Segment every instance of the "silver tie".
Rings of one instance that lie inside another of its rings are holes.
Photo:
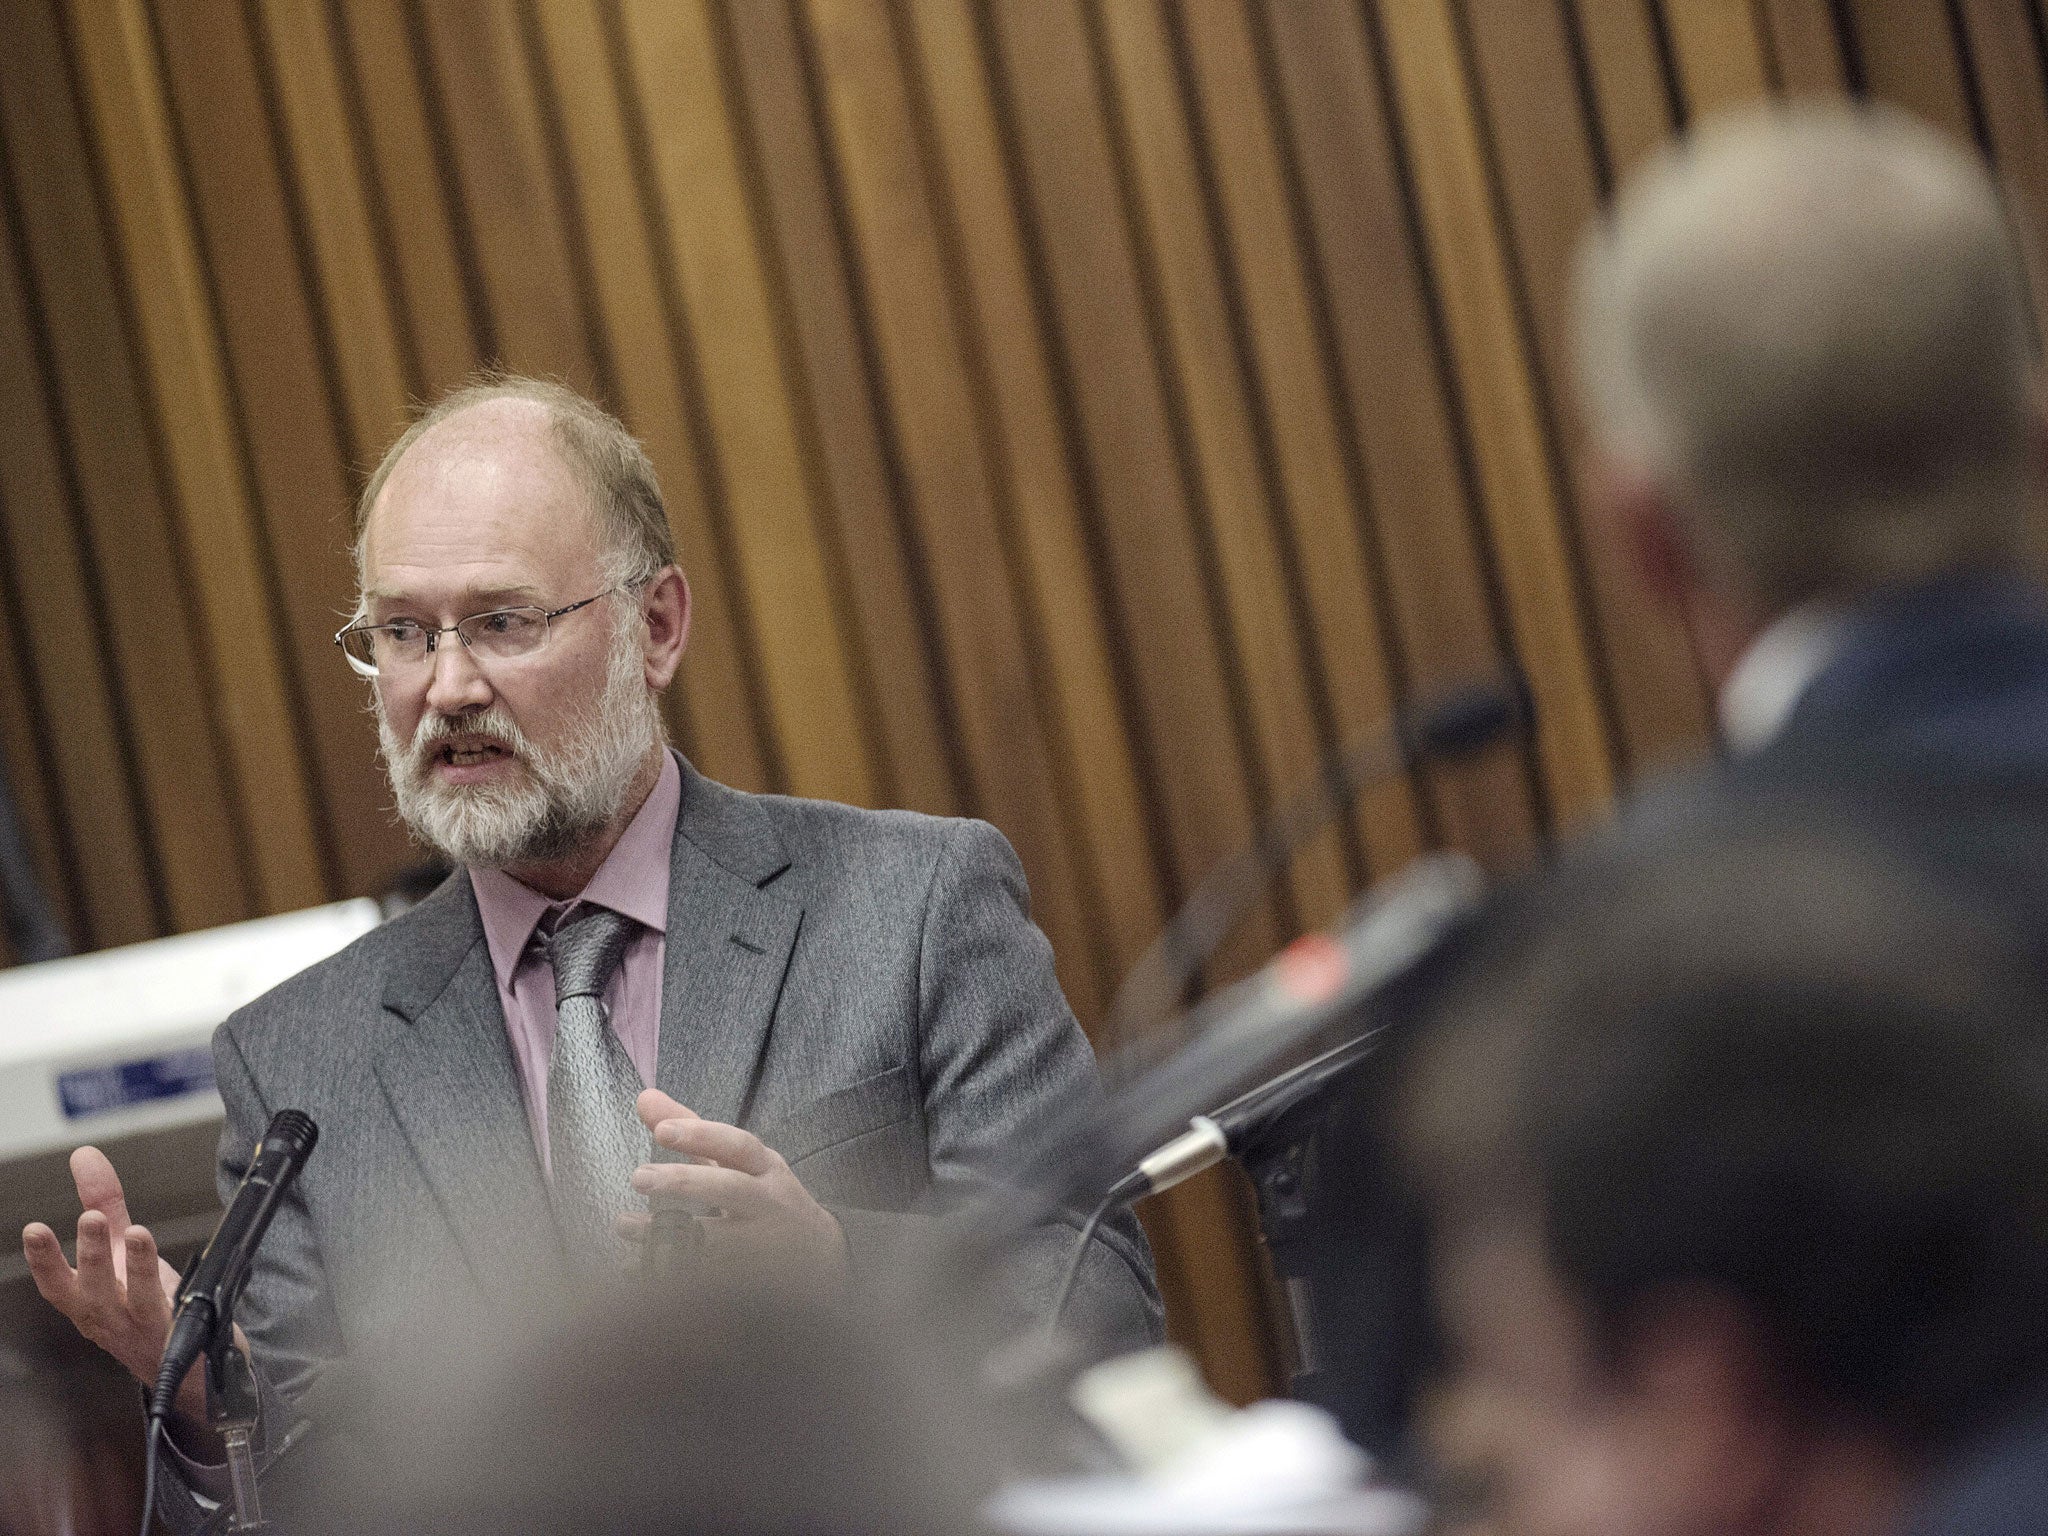
[[[571,913],[546,942],[556,984],[557,1031],[548,1074],[548,1118],[553,1210],[571,1250],[610,1264],[623,1262],[628,1246],[613,1230],[613,1217],[640,1202],[630,1185],[631,1172],[650,1159],[651,1137],[633,1109],[642,1081],[612,1028],[601,996],[637,924],[603,907],[585,906]]]

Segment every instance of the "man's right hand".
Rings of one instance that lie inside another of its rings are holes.
[[[153,1386],[172,1324],[172,1303],[180,1276],[161,1258],[151,1232],[130,1222],[121,1183],[110,1161],[96,1148],[87,1145],[73,1152],[69,1164],[82,1208],[76,1231],[77,1269],[68,1264],[55,1231],[40,1222],[27,1225],[22,1238],[24,1255],[39,1293],[77,1327],[80,1333],[118,1360],[139,1382]]]

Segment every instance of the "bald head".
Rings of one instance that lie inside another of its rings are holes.
[[[358,501],[356,551],[359,579],[370,520],[385,486],[402,459],[424,436],[444,430],[505,437],[531,431],[534,421],[546,423],[545,439],[561,462],[580,482],[595,514],[609,580],[618,585],[644,580],[676,561],[673,539],[653,466],[643,448],[621,421],[593,402],[552,380],[488,371],[442,397],[418,416],[391,446],[367,480]]]
[[[1710,119],[1631,182],[1581,257],[1578,322],[1584,392],[1593,431],[1607,454],[1655,484],[1680,514],[1703,577],[1763,611],[2019,558],[2030,496],[2035,364],[2020,254],[1998,193],[1976,156],[1892,110],[1804,104]]]

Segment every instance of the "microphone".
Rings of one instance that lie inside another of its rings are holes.
[[[1287,1119],[1293,1110],[1318,1099],[1377,1049],[1387,1024],[1382,1023],[1292,1069],[1281,1073],[1209,1114],[1190,1116],[1189,1129],[1140,1161],[1135,1169],[1116,1185],[1112,1196],[1124,1204],[1171,1188],[1229,1157],[1244,1155],[1255,1141]]]
[[[1172,1061],[1117,1094],[1113,1109],[1126,1130],[1114,1139],[1124,1147],[1157,1147],[1111,1189],[1111,1203],[1124,1203],[1183,1181],[1238,1149],[1250,1133],[1308,1097],[1368,1053],[1385,1020],[1273,1080],[1245,1091],[1245,1086],[1349,1015],[1387,1012],[1388,994],[1443,953],[1480,907],[1486,880],[1476,864],[1463,854],[1445,853],[1421,858],[1358,904],[1335,930],[1299,939],[1259,973],[1206,1003],[1193,1014],[1197,1039]],[[1176,1123],[1190,1128],[1172,1137]]]
[[[207,1348],[216,1330],[226,1325],[249,1272],[256,1251],[276,1211],[319,1138],[315,1121],[299,1110],[278,1111],[257,1144],[248,1169],[208,1243],[188,1269],[174,1298],[174,1321],[150,1403],[150,1418],[166,1419],[179,1386],[191,1366]]]

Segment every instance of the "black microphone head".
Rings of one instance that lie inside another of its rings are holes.
[[[1437,700],[1407,731],[1407,744],[1412,760],[1455,758],[1475,753],[1509,733],[1526,730],[1533,719],[1533,704],[1526,684],[1519,674],[1507,673],[1496,679],[1461,687]]]
[[[262,1139],[264,1144],[272,1144],[289,1153],[295,1161],[303,1161],[319,1139],[317,1125],[310,1116],[299,1110],[285,1109],[276,1113],[267,1126]]]

